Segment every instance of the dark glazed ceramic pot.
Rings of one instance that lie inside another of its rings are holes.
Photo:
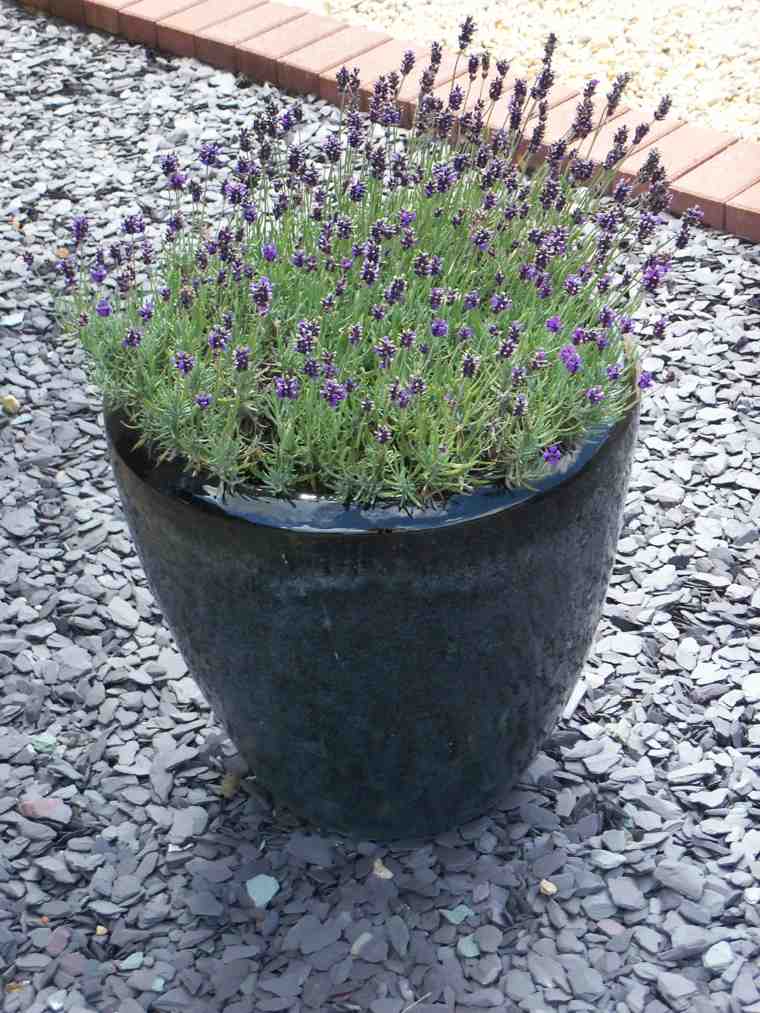
[[[112,415],[106,421],[114,471],[125,513],[151,588],[190,670],[259,782],[281,803],[321,830],[381,841],[435,835],[486,813],[504,798],[550,732],[581,670],[598,624],[614,560],[637,433],[639,407],[620,423],[586,442],[565,470],[541,482],[535,491],[492,491],[452,498],[444,508],[407,515],[392,508],[353,512],[330,500],[214,499],[181,477],[169,482],[133,446],[135,439]]]

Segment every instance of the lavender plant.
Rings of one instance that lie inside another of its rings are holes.
[[[193,169],[182,168],[173,153],[159,160],[170,205],[161,250],[155,251],[141,214],[125,218],[120,241],[88,252],[89,224],[81,215],[72,222],[73,254],[57,266],[64,281],[61,322],[79,333],[108,410],[118,410],[158,461],[170,460],[219,482],[220,488],[285,497],[308,491],[363,505],[389,500],[406,507],[432,505],[485,485],[527,486],[555,468],[592,433],[622,418],[653,379],[639,368],[634,317],[647,294],[657,292],[672,262],[657,229],[669,202],[667,178],[654,149],[634,181],[618,179],[617,168],[642,143],[652,124],[616,131],[612,148],[599,163],[587,154],[600,130],[618,108],[629,75],[618,76],[594,125],[595,79],[586,84],[570,131],[535,165],[546,127],[556,37],[548,37],[540,73],[532,84],[509,73],[509,63],[468,52],[475,26],[468,18],[460,29],[458,72],[443,98],[435,89],[443,49],[433,43],[410,130],[403,129],[400,90],[414,69],[414,55],[374,84],[367,115],[359,111],[360,83],[357,72],[342,68],[336,76],[341,99],[340,126],[313,158],[299,138],[302,108],[269,102],[228,148],[206,142]],[[682,248],[700,215],[696,207],[685,215],[675,245]],[[626,253],[641,248],[644,262],[636,274],[626,267]],[[663,98],[652,117],[662,120],[671,104]]]

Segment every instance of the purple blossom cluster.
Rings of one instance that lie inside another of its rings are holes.
[[[508,62],[470,51],[476,25],[467,17],[456,41],[464,74],[445,89],[438,84],[445,51],[435,42],[425,64],[405,52],[397,70],[373,82],[365,115],[359,71],[344,66],[336,71],[342,126],[315,149],[300,138],[301,107],[268,101],[231,143],[204,142],[193,166],[183,166],[171,151],[159,157],[169,207],[160,258],[143,214],[125,215],[116,241],[85,259],[94,229],[82,214],[70,225],[74,253],[56,263],[84,343],[108,370],[112,361],[146,405],[166,385],[185,408],[211,458],[213,432],[238,434],[242,477],[261,477],[288,425],[296,474],[314,474],[314,445],[332,432],[326,475],[346,469],[367,476],[371,460],[416,475],[424,472],[418,433],[443,431],[452,489],[467,462],[478,469],[489,456],[502,480],[514,463],[507,448],[556,432],[533,449],[536,468],[555,467],[592,423],[618,418],[655,378],[637,370],[631,342],[639,328],[633,308],[666,285],[674,260],[657,239],[671,195],[657,150],[650,151],[635,179],[615,179],[616,167],[646,136],[652,123],[616,127],[609,150],[593,160],[580,157],[581,142],[595,130],[597,110],[610,118],[621,106],[629,75],[619,74],[602,100],[595,79],[586,84],[565,137],[545,141],[557,38],[550,34],[535,79],[510,78]],[[674,247],[682,249],[702,216],[696,207],[685,213]],[[413,74],[420,87],[412,122],[404,95]],[[622,256],[636,246],[644,248],[643,264],[635,273]],[[475,454],[470,419],[482,420],[484,446]],[[208,211],[207,193],[223,196],[221,218]],[[653,105],[653,122],[669,114],[668,97]],[[525,173],[541,150],[546,171]],[[651,329],[661,339],[668,321],[659,318]],[[401,144],[400,124],[410,128]]]

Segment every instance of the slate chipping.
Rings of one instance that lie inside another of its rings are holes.
[[[667,336],[646,346],[644,366],[658,373],[658,394],[647,401],[615,570],[594,649],[561,724],[503,809],[431,841],[353,842],[303,826],[286,811],[272,810],[222,734],[176,651],[147,588],[114,493],[94,392],[86,383],[80,351],[53,327],[49,274],[29,280],[19,257],[23,247],[44,256],[76,208],[89,214],[101,236],[115,236],[122,215],[141,208],[152,221],[156,153],[175,148],[186,157],[257,108],[267,91],[189,60],[173,59],[0,2],[0,83],[7,112],[0,142],[0,384],[22,404],[18,416],[0,418],[0,964],[3,1012],[131,1013],[367,1010],[382,1013],[505,1009],[639,1013],[760,1011],[760,586],[757,561],[760,518],[760,249],[721,234],[704,233],[679,255],[657,308],[673,318]],[[322,137],[335,115],[323,102],[305,101],[308,131]]]

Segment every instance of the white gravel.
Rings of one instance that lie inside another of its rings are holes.
[[[472,15],[478,23],[478,44],[505,58],[512,58],[514,67],[529,74],[536,71],[547,35],[554,30],[559,40],[554,62],[557,80],[579,83],[593,76],[605,83],[624,70],[634,75],[626,93],[627,101],[652,108],[663,93],[673,97],[672,114],[694,124],[728,132],[746,139],[760,141],[760,46],[760,0],[734,0],[725,4],[710,0],[641,0],[618,8],[608,0],[523,0],[517,8],[503,0],[484,5],[481,0],[348,0],[301,0],[302,5],[352,23],[383,30],[397,38],[455,44],[458,26],[465,15]]]

